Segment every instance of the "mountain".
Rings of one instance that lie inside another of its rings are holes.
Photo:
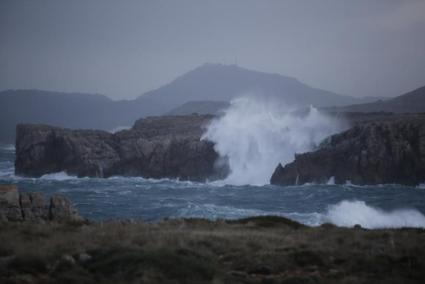
[[[143,115],[139,110],[143,106],[135,106],[129,101],[114,101],[107,97],[102,95],[85,94],[77,93],[65,93],[36,90],[7,90],[0,93],[0,142],[5,143],[12,143],[14,140],[16,124],[26,122],[47,124],[64,127],[75,128],[88,128],[110,130],[115,127],[131,125],[135,119]]]
[[[262,98],[274,98],[295,106],[305,106],[314,105],[319,107],[330,106],[339,106],[365,102],[365,100],[348,96],[341,95],[331,92],[311,87],[293,78],[281,75],[249,70],[235,65],[209,64],[205,64],[179,77],[170,83],[164,86],[146,93],[139,97],[136,101],[146,101],[150,104],[154,103],[155,109],[158,108],[162,112],[166,112],[183,104],[189,101],[229,101],[236,97],[245,95],[258,96]]]
[[[418,113],[425,112],[425,86],[412,91],[407,93],[388,100],[380,100],[373,102],[369,103],[352,105],[336,108],[335,109],[342,112],[382,112],[405,113]]]
[[[201,114],[216,114],[225,109],[229,106],[229,102],[221,101],[190,101],[178,107],[173,109],[166,114],[171,115],[189,115],[194,113]]]
[[[273,74],[249,70],[235,65],[205,64],[177,78],[168,84],[157,89],[148,92],[133,100],[125,100],[115,101],[103,95],[55,92],[36,90],[9,90],[0,92],[0,143],[12,143],[15,138],[15,127],[17,123],[39,123],[71,128],[92,128],[109,130],[122,126],[131,126],[136,119],[147,116],[160,115],[172,112],[190,113],[195,112],[201,113],[210,112],[236,97],[247,94],[266,98],[270,97],[285,101],[289,104],[300,106],[314,105],[319,106],[338,106],[364,102],[363,100],[313,88],[295,79],[277,74]]]

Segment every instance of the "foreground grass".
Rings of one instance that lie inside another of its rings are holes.
[[[425,275],[425,231],[411,229],[389,230],[371,230],[338,228],[328,224],[317,228],[309,228],[283,218],[271,217],[259,217],[233,221],[210,221],[198,219],[184,220],[170,220],[152,224],[143,223],[115,222],[91,224],[54,224],[6,223],[0,224],[0,283],[424,283]]]

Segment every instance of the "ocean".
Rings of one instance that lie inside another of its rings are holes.
[[[324,223],[332,223],[337,225],[350,227],[358,224],[366,228],[379,228],[416,227],[425,228],[425,185],[414,187],[397,185],[359,186],[354,185],[314,184],[284,187],[268,185],[229,185],[222,181],[202,183],[164,179],[147,179],[139,177],[81,178],[69,176],[64,173],[57,173],[46,175],[40,178],[25,178],[14,175],[14,166],[15,150],[13,145],[1,145],[0,150],[0,184],[16,184],[22,192],[37,191],[43,192],[47,197],[55,193],[65,194],[71,200],[82,216],[94,221],[109,219],[133,218],[153,222],[166,218],[196,217],[212,219],[234,219],[252,216],[269,215],[283,216],[311,226],[317,226]]]

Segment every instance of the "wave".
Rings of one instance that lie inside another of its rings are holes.
[[[73,176],[69,175],[64,171],[60,172],[59,172],[48,174],[46,174],[40,177],[40,179],[45,180],[52,180],[61,181],[74,179],[78,179],[78,177],[77,176]]]
[[[412,209],[408,209],[389,211],[385,211],[381,209],[366,205],[365,201],[343,201],[339,203],[328,207],[325,213],[313,212],[304,213],[294,212],[283,212],[269,211],[257,209],[250,209],[238,208],[230,206],[223,206],[212,204],[198,204],[190,203],[183,208],[179,209],[173,218],[192,217],[214,219],[224,218],[225,219],[236,219],[254,216],[262,216],[269,215],[285,217],[310,226],[318,226],[324,223],[331,223],[341,227],[352,227],[359,225],[364,228],[371,229],[396,228],[425,228],[425,216],[417,210]]]
[[[11,152],[15,152],[15,145],[11,144],[4,144],[6,145],[1,145],[0,148],[2,151]]]
[[[131,126],[120,126],[116,127],[110,130],[109,132],[112,133],[116,133],[120,131],[125,130],[131,129]]]
[[[236,219],[253,216],[276,215],[284,216],[277,212],[272,212],[255,209],[248,209],[238,208],[230,206],[223,206],[212,204],[201,204],[189,203],[186,207],[179,209],[175,217],[176,218],[198,218],[217,219],[221,218],[226,219]]]
[[[386,228],[400,228],[404,227],[425,228],[425,215],[414,209],[402,209],[391,211],[387,211],[367,205],[364,201],[347,201],[345,200],[337,204],[330,206],[323,217],[323,221],[332,223],[338,226],[347,227],[352,227],[357,224],[365,228],[371,229]]]
[[[312,107],[303,115],[293,113],[282,103],[262,101],[247,97],[232,100],[230,107],[225,111],[224,115],[212,121],[202,138],[214,142],[216,152],[223,158],[227,159],[230,169],[230,175],[225,179],[225,183],[236,185],[264,185],[269,183],[270,177],[276,167],[280,163],[285,164],[293,160],[295,153],[301,153],[311,150],[327,137],[344,129],[344,125],[335,118],[327,116]]]
[[[421,183],[415,188],[421,189],[425,189],[425,183]]]
[[[0,178],[13,178],[14,176],[14,169],[12,168],[8,168],[4,169],[1,169],[0,172]]]

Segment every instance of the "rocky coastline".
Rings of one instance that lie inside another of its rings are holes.
[[[83,222],[84,220],[74,208],[69,199],[62,195],[56,194],[49,198],[47,203],[42,192],[33,192],[27,193],[19,192],[17,187],[14,185],[0,185],[0,222],[42,222],[42,223],[51,221],[54,222]]]
[[[68,174],[82,177],[139,176],[147,178],[170,178],[183,180],[204,181],[224,178],[230,172],[227,164],[215,151],[213,142],[200,139],[213,115],[192,115],[149,117],[136,121],[132,128],[114,133],[97,130],[73,130],[44,125],[22,124],[17,125],[15,173],[20,176],[39,177],[45,174],[64,171]],[[284,186],[308,183],[326,183],[330,181],[339,184],[350,182],[357,185],[394,183],[409,185],[416,185],[425,182],[425,114],[401,114],[397,115],[385,113],[362,114],[356,113],[346,114],[330,113],[347,121],[351,127],[345,131],[327,138],[317,149],[311,152],[296,154],[294,162],[284,165],[278,165],[270,179],[271,184]]]
[[[121,131],[114,133],[97,130],[74,130],[43,125],[25,124],[17,124],[16,150],[15,171],[17,175],[33,177],[39,177],[45,174],[64,171],[70,175],[94,177],[127,176],[141,176],[147,178],[172,178],[184,180],[204,181],[208,179],[215,179],[225,176],[227,172],[226,167],[217,167],[218,154],[214,151],[212,142],[201,140],[204,128],[214,116],[208,115],[194,115],[185,116],[172,116],[150,117],[138,120],[131,129]]]
[[[425,276],[425,250],[423,244],[425,240],[425,231],[421,229],[401,229],[367,230],[360,228],[341,228],[328,224],[317,227],[307,227],[282,217],[265,216],[236,220],[174,219],[153,223],[125,220],[94,223],[44,222],[0,222],[0,283],[7,283],[422,283]]]
[[[396,117],[390,120],[365,122],[356,125],[346,131],[329,137],[316,151],[297,154],[294,161],[285,165],[278,165],[271,178],[271,184],[283,186],[310,183],[326,183],[330,181],[338,184],[351,183],[359,185],[376,184],[394,184],[417,185],[425,181],[425,115],[403,117]]]
[[[36,192],[20,193],[15,185],[0,185],[0,283],[7,283],[390,283],[422,283],[425,276],[425,250],[423,244],[425,240],[425,229],[392,229],[366,230],[357,225],[352,228],[341,228],[328,223],[317,227],[309,227],[283,217],[269,216],[252,217],[236,220],[170,219],[148,224],[142,220],[115,220],[92,222],[81,218],[66,197],[59,195],[52,196],[47,204],[41,194]]]

